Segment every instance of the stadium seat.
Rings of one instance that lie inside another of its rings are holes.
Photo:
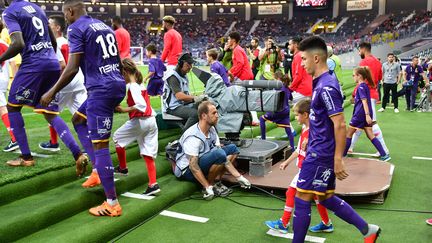
[[[167,113],[162,111],[162,118],[166,123],[179,126],[182,130],[184,127],[184,122],[185,122],[183,118],[173,115]],[[163,107],[163,96],[159,96],[161,97],[161,107]]]

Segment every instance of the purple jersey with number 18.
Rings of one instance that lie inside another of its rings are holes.
[[[58,60],[52,45],[48,30],[48,20],[44,12],[36,4],[21,0],[14,0],[11,4],[2,14],[3,19],[11,35],[17,32],[21,32],[24,40],[25,46],[21,53],[22,57],[22,63],[20,67],[20,73],[31,73],[49,71],[60,71],[60,66]]]
[[[86,15],[81,17],[67,28],[70,52],[71,55],[81,53],[83,54],[80,65],[85,77],[85,84],[86,88],[92,96],[99,96],[115,98],[124,97],[125,93],[125,82],[120,70],[120,59],[114,32],[112,29],[101,21]]]

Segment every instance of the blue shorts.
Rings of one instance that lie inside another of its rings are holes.
[[[237,154],[239,154],[239,151],[236,145],[232,144],[229,144],[229,145],[222,146],[224,147],[214,149],[207,153],[203,155],[199,158],[199,167],[200,167],[203,174],[207,177],[211,166],[215,164],[218,165],[224,164],[227,160],[227,156]],[[184,173],[181,177],[182,179],[194,182],[198,182],[189,168],[188,166],[186,170]]]
[[[150,79],[150,80],[147,87],[147,93],[151,96],[153,96],[162,95],[163,91],[163,84],[164,84],[162,79]]]
[[[313,194],[323,196],[327,194],[334,193],[336,184],[335,183],[335,175],[334,171],[333,166],[331,167],[325,166],[325,163],[319,163],[309,162],[305,160],[302,165],[299,176],[297,182],[297,190],[300,192]]]
[[[109,98],[93,97],[90,95],[77,111],[79,115],[83,114],[86,119],[87,117],[87,123],[88,129],[92,143],[108,142],[110,137],[113,123],[113,116],[115,107],[119,105],[124,98]]]
[[[56,83],[60,76],[60,71],[32,72],[34,73],[23,73],[20,69],[16,74],[11,86],[8,99],[8,105],[14,107],[21,107],[25,105],[30,107],[35,108],[34,112],[42,113],[59,114],[58,110],[57,97],[46,107],[40,105],[40,100],[43,94],[44,94]]]
[[[290,114],[285,112],[267,112],[266,114],[262,116],[264,120],[272,122],[281,127],[290,127]]]

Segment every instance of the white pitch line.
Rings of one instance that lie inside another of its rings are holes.
[[[423,160],[432,160],[432,158],[427,157],[423,157],[413,156],[412,159]]]
[[[277,231],[270,229],[267,232],[267,234],[278,237],[290,239],[293,239],[293,233],[291,233],[283,234]],[[317,243],[324,243],[326,239],[326,238],[311,236],[306,235],[305,241]]]
[[[128,192],[122,194],[121,195],[126,197],[138,199],[145,200],[151,200],[155,197],[153,196],[149,196],[141,194],[134,193]]]
[[[114,178],[114,182],[119,180],[120,179]],[[91,176],[86,176],[88,177],[84,177],[87,179]]]
[[[202,223],[206,223],[209,219],[209,218],[200,217],[191,215],[174,212],[172,211],[165,210],[161,212],[160,215],[176,218],[186,220]]]
[[[361,153],[357,152],[353,152],[348,154],[353,155],[365,156],[376,157],[380,157],[375,154],[363,153]]]
[[[52,155],[40,154],[33,152],[31,152],[31,155],[35,157],[44,158],[48,158],[52,157]],[[21,151],[20,150],[16,150],[12,152],[16,154],[21,154]]]

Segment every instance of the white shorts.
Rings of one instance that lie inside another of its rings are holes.
[[[78,110],[87,98],[87,92],[84,88],[84,90],[80,90],[71,92],[63,93],[61,91],[58,95],[58,100],[59,112],[62,112],[65,107],[67,107],[72,115]]]
[[[6,92],[7,91],[0,91],[0,107],[5,106],[7,105]]]
[[[149,156],[153,158],[156,158],[158,150],[158,129],[155,117],[144,117],[140,118],[136,118],[129,120],[118,129],[114,132],[113,139],[115,144],[124,147],[137,140],[141,155]]]
[[[307,98],[307,96],[305,96],[300,93],[293,91],[295,92],[292,92],[293,99],[292,102],[294,106],[298,101],[299,101],[305,98]]]
[[[297,188],[297,183],[300,171],[299,169],[299,172],[296,174],[291,182],[290,187]]]

